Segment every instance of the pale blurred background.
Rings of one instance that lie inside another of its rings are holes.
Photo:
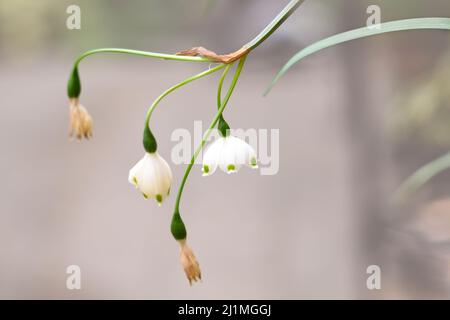
[[[445,31],[410,31],[357,41],[318,53],[292,68],[266,99],[261,94],[279,68],[299,49],[328,35],[366,25],[366,7],[374,3],[382,8],[382,21],[429,16],[450,17],[449,0],[403,0],[391,1],[321,0],[307,1],[270,39],[252,53],[225,115],[234,128],[280,129],[280,169],[277,175],[263,176],[246,168],[231,177],[220,172],[203,179],[197,165],[188,181],[181,208],[189,233],[189,242],[197,254],[203,273],[203,282],[190,288],[178,262],[178,247],[168,231],[175,195],[185,167],[172,165],[175,181],[172,197],[159,209],[153,201],[145,201],[127,181],[129,168],[144,154],[141,144],[142,125],[147,107],[166,88],[208,66],[199,64],[153,60],[141,57],[100,55],[90,57],[79,65],[83,89],[81,99],[95,119],[94,140],[85,143],[69,142],[66,82],[74,59],[85,50],[101,47],[123,47],[169,53],[200,45],[222,53],[233,51],[254,37],[288,2],[268,0],[158,0],[112,1],[0,0],[0,137],[1,141],[0,232],[0,298],[79,299],[299,299],[450,298],[450,173],[440,174],[401,206],[391,206],[391,196],[401,182],[417,168],[450,150],[450,34]],[[176,91],[162,103],[152,119],[161,154],[168,160],[174,144],[169,137],[177,127],[192,130],[195,119],[207,124],[214,115],[217,74]],[[82,271],[82,290],[66,290],[66,266],[78,264]],[[66,8],[73,3],[81,6],[82,30],[66,29]],[[382,269],[381,290],[368,291],[366,268],[374,263]]]

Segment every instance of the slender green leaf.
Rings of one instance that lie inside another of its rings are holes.
[[[270,24],[265,27],[254,39],[244,46],[250,50],[254,49],[267,39],[273,32],[283,24],[285,20],[289,18],[289,16],[306,0],[291,0],[281,12],[272,20]]]
[[[450,30],[450,18],[419,18],[415,19],[401,20],[383,23],[379,25],[379,28],[373,28],[365,27],[338,34],[319,41],[303,49],[293,56],[281,69],[263,95],[267,95],[272,88],[283,75],[295,64],[306,57],[323,49],[356,39],[382,34],[391,32],[400,31],[422,29],[439,29]]]
[[[406,179],[397,191],[394,196],[394,200],[398,202],[403,200],[416,191],[422,186],[434,177],[444,171],[450,169],[450,152],[426,164],[413,173],[413,174]]]

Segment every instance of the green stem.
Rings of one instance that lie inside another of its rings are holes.
[[[161,100],[174,91],[179,88],[191,82],[206,76],[215,72],[225,67],[227,65],[223,64],[220,64],[220,65],[188,78],[181,82],[175,85],[168,89],[159,96],[157,98],[148,109],[146,116],[145,124],[148,126],[151,116],[154,110]]]
[[[195,62],[211,62],[211,60],[207,58],[201,57],[185,56],[169,54],[161,53],[148,52],[148,51],[135,50],[119,48],[99,48],[101,49],[96,49],[88,51],[84,53],[78,57],[74,64],[74,68],[78,67],[79,63],[85,58],[91,55],[99,53],[107,53],[126,54],[146,57],[155,58],[166,60],[186,61]]]
[[[78,97],[81,91],[81,85],[78,73],[78,67],[81,61],[87,57],[94,54],[101,53],[116,53],[125,54],[155,58],[166,60],[188,61],[195,62],[212,62],[210,59],[202,57],[183,56],[170,54],[158,53],[136,50],[117,48],[102,48],[88,51],[79,56],[75,61],[72,70],[71,75],[69,79],[68,86],[68,94],[70,98]]]
[[[196,149],[190,163],[186,169],[178,191],[176,200],[174,213],[179,213],[179,207],[181,198],[186,181],[197,158],[204,145],[208,139],[213,129],[217,123],[223,112],[231,96],[236,85],[240,75],[246,59],[246,55],[240,59],[240,60],[229,88],[227,93],[215,117],[207,130],[204,135],[201,142]]]
[[[219,83],[217,93],[217,107],[219,110],[222,104],[221,94],[224,81],[232,64],[231,64],[227,66],[227,67],[224,71],[219,81]],[[229,132],[230,128],[228,124],[225,120],[222,113],[219,119],[219,121],[217,125],[219,132],[220,133],[222,137],[226,137]]]
[[[227,75],[232,64],[229,65],[228,64],[221,76],[219,81],[217,93],[217,104],[219,110],[222,104],[221,94],[224,81]]]
[[[213,68],[207,70],[199,74],[192,76],[177,84],[168,89],[159,96],[157,98],[148,109],[145,121],[143,139],[143,145],[146,152],[153,153],[157,150],[157,142],[153,134],[150,129],[149,124],[150,119],[152,114],[156,107],[161,101],[165,97],[177,89],[191,82],[206,76],[215,72],[225,67],[225,64],[221,64]]]

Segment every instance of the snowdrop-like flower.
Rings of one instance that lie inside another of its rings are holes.
[[[155,198],[159,205],[161,205],[164,199],[168,196],[172,182],[172,173],[170,168],[166,161],[155,151],[154,153],[146,152],[144,156],[129,172],[129,182],[136,186],[136,188],[140,190],[145,198]]]
[[[197,261],[195,256],[192,250],[186,243],[186,239],[178,240],[180,247],[180,261],[182,265],[186,275],[189,281],[190,285],[192,285],[192,281],[197,282],[195,281],[201,280],[201,272],[198,261]]]
[[[75,136],[80,141],[83,137],[87,139],[92,138],[92,132],[93,122],[91,117],[87,111],[79,102],[79,98],[70,98],[70,123],[69,136],[71,137]]]
[[[221,137],[214,142],[212,144],[207,150],[203,158],[203,167],[202,165],[203,176],[207,176],[213,174],[219,165],[221,170],[230,174],[238,171],[242,165],[247,165],[254,169],[258,168],[256,154],[253,148],[243,140],[230,135],[226,137]]]

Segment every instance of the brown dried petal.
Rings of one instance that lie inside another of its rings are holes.
[[[78,99],[71,99],[70,104],[70,118],[69,137],[75,137],[80,141],[83,137],[88,139],[92,136],[92,132],[93,122],[91,117],[85,108],[81,105],[79,103]]]
[[[193,281],[195,282],[201,280],[201,272],[198,261],[197,261],[195,256],[191,248],[187,245],[185,240],[179,241],[181,247],[180,254],[180,260],[186,275],[191,286]]]

